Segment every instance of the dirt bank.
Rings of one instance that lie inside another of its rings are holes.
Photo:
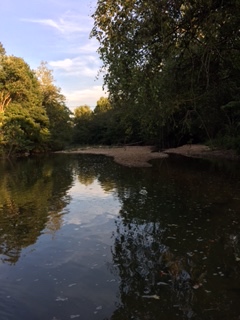
[[[176,148],[168,149],[164,151],[164,153],[169,154],[177,154],[189,157],[211,158],[219,158],[233,160],[239,160],[240,156],[235,153],[235,151],[231,150],[212,149],[209,147],[205,145],[183,145],[183,146]]]

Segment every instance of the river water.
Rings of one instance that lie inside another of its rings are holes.
[[[153,168],[126,168],[115,163],[108,157],[89,155],[57,155],[0,162],[0,320],[54,320],[77,319],[81,320],[180,319],[239,319],[240,313],[240,168],[238,162],[194,159],[173,156],[167,159],[153,160]]]

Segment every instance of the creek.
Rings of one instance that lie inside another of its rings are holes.
[[[90,155],[59,155],[0,161],[0,320],[56,320],[77,319],[86,320],[199,319],[240,319],[240,167],[238,162],[229,161],[194,159],[177,156],[152,161],[152,168],[129,168],[118,165],[109,157]]]

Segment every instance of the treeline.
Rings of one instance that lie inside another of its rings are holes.
[[[59,88],[55,86],[52,71],[47,68],[47,63],[42,62],[37,70],[31,70],[28,64],[22,58],[6,55],[5,49],[0,42],[0,154],[10,156],[16,154],[45,152],[51,150],[58,150],[63,148],[71,142],[72,136],[72,128],[71,111],[66,107],[65,98],[61,93]]]
[[[240,0],[189,0],[185,1],[175,0],[130,0],[126,1],[116,0],[98,0],[96,11],[93,15],[94,25],[91,35],[99,41],[99,52],[103,65],[105,84],[109,91],[109,96],[113,109],[109,114],[109,120],[106,124],[109,132],[114,132],[113,137],[118,139],[115,129],[120,129],[120,136],[125,138],[128,142],[141,141],[156,143],[163,148],[182,144],[188,142],[210,142],[230,148],[240,149],[240,34],[239,30],[240,20]]]

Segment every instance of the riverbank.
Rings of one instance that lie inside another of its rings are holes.
[[[80,148],[75,150],[71,150],[61,151],[60,153],[83,154],[96,154],[108,156],[113,157],[115,162],[125,166],[132,167],[151,167],[150,160],[158,158],[165,158],[169,156],[165,153],[159,152],[152,152],[152,146],[127,146],[125,147],[92,147]]]
[[[234,160],[238,160],[240,158],[233,151],[217,150],[213,150],[209,147],[205,145],[183,145],[183,146],[176,148],[167,149],[161,152],[153,152],[153,146],[137,146],[115,147],[92,147],[80,148],[72,150],[66,150],[57,153],[85,154],[96,154],[108,156],[113,157],[115,162],[125,166],[132,167],[151,167],[150,160],[160,158],[165,158],[172,154],[176,154],[185,156],[190,157],[213,158],[222,158]]]

